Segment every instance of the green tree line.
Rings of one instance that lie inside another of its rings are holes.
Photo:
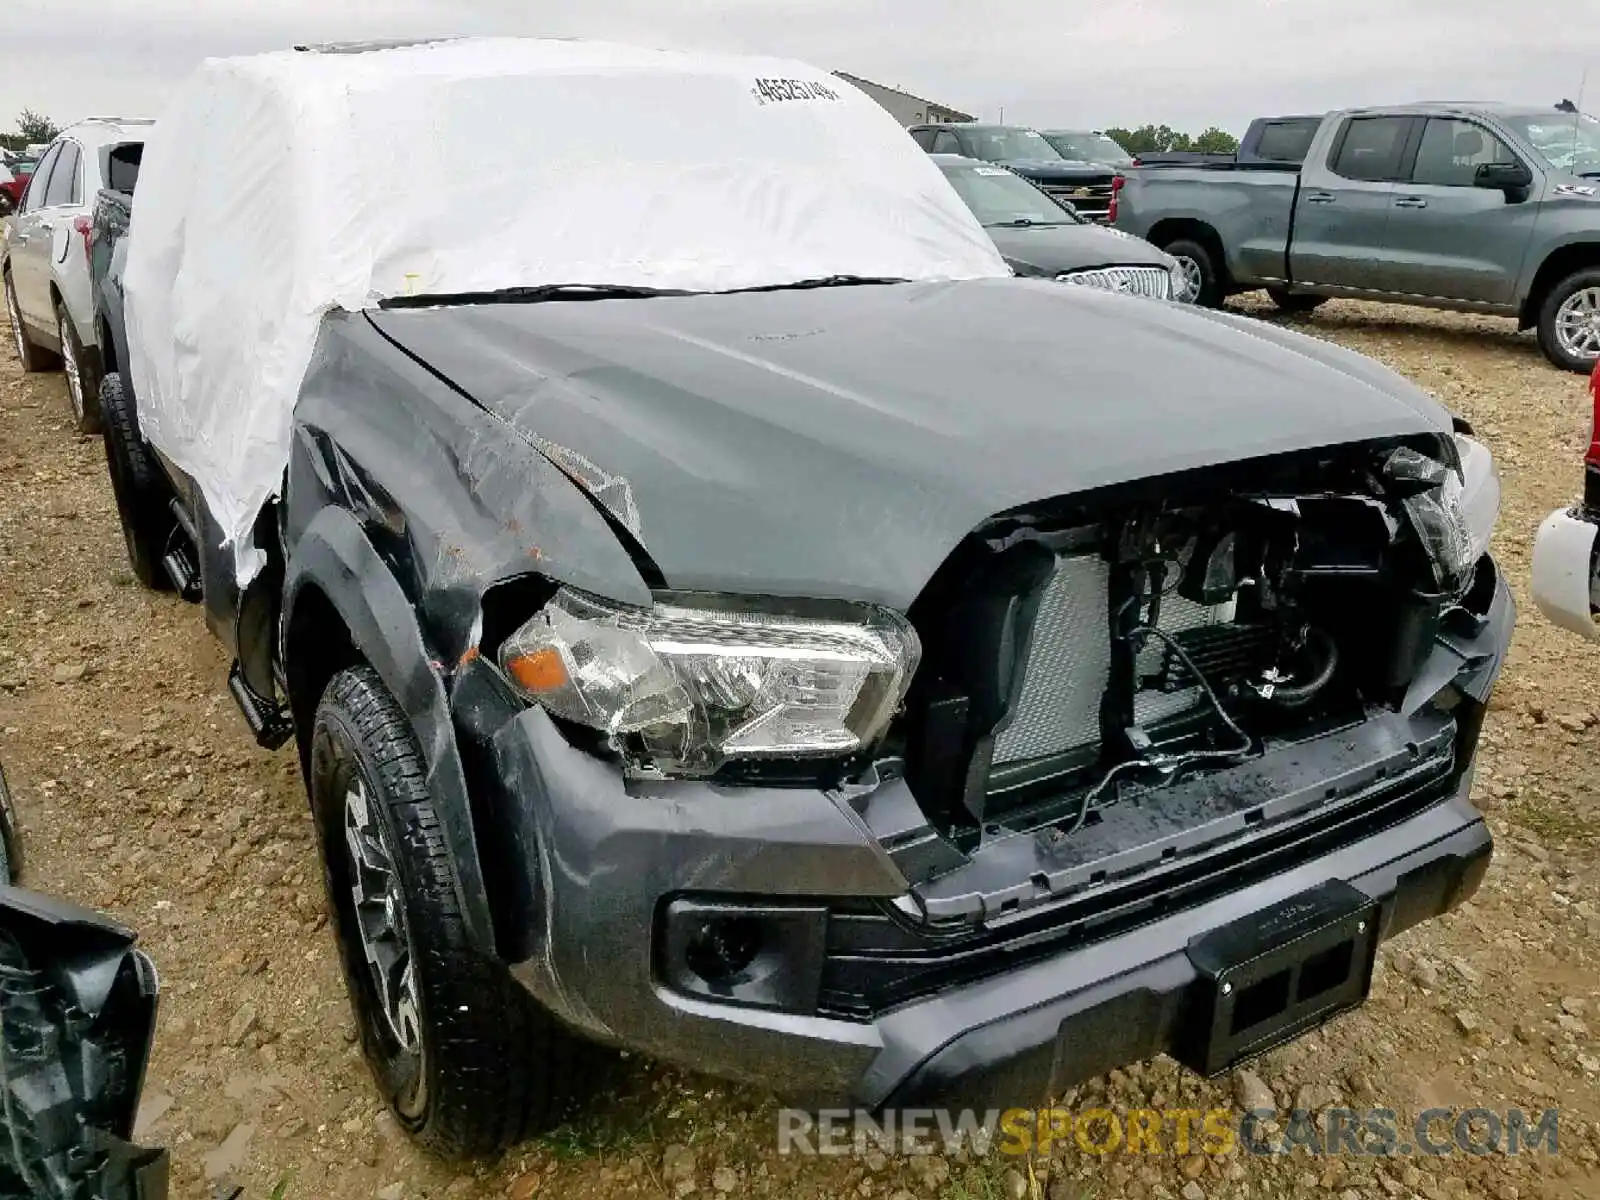
[[[58,134],[61,129],[49,118],[32,110],[24,110],[18,119],[15,132],[8,134],[0,134],[0,144],[9,150],[20,151],[30,144],[51,142]]]
[[[1198,135],[1191,135],[1164,125],[1147,124],[1135,129],[1110,128],[1103,131],[1131,154],[1177,152],[1235,153],[1238,149],[1238,139],[1226,131],[1214,126],[1207,128]]]

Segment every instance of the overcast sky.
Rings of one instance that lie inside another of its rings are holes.
[[[1019,123],[1095,126],[1164,123],[1193,131],[1214,123],[1238,133],[1253,115],[1422,99],[1502,99],[1542,104],[1576,96],[1587,68],[1586,111],[1600,111],[1600,3],[1595,0],[1099,0],[1065,4],[1048,0],[585,0],[558,4],[541,0],[0,0],[0,131],[26,106],[64,123],[86,114],[157,115],[170,88],[204,57],[285,48],[297,42],[363,37],[482,33],[594,37],[649,45],[783,54],[876,80],[981,116]]]

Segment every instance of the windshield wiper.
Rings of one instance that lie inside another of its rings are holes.
[[[534,286],[513,287],[486,291],[398,296],[380,300],[380,309],[509,303],[533,303],[551,300],[593,300],[623,298],[643,298],[690,295],[688,291],[628,285],[600,284],[549,284]]]
[[[1030,218],[1017,218],[1009,221],[991,222],[985,225],[989,228],[1014,228],[1051,227],[1075,224],[1075,222],[1068,220],[1038,220]]]
[[[902,284],[910,281],[899,277],[875,277],[844,274],[839,274],[816,278],[800,280],[788,283],[763,285],[732,289],[722,294],[787,290],[803,290],[849,286]]]

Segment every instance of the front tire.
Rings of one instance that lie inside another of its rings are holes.
[[[1548,293],[1540,307],[1537,324],[1537,335],[1541,349],[1554,365],[1573,372],[1590,373],[1600,358],[1600,267],[1589,267],[1574,272],[1562,280]]]
[[[98,393],[104,445],[112,490],[132,572],[144,588],[165,592],[173,586],[161,563],[175,523],[170,507],[171,493],[139,430],[132,400],[124,386],[120,372],[111,371],[102,378]]]
[[[98,382],[85,364],[85,357],[71,317],[64,305],[58,303],[56,309],[62,364],[75,428],[80,435],[91,436],[101,432],[101,418],[98,394]]]
[[[1216,262],[1210,250],[1198,242],[1181,238],[1162,246],[1168,254],[1177,259],[1185,281],[1183,294],[1173,298],[1181,302],[1213,308],[1220,307],[1224,297],[1221,279]]]
[[[1327,297],[1303,293],[1295,293],[1279,288],[1268,288],[1266,293],[1278,310],[1286,314],[1295,315],[1310,313],[1325,303]]]
[[[336,674],[324,693],[313,722],[308,783],[341,960],[364,1054],[396,1119],[427,1149],[451,1160],[492,1155],[558,1120],[579,1081],[578,1041],[561,1029],[511,977],[506,967],[475,950],[457,901],[457,878],[426,784],[427,769],[408,719],[373,669],[362,665]]]
[[[4,289],[7,312],[12,331],[14,346],[24,372],[37,373],[54,369],[59,363],[59,359],[50,351],[33,343],[22,320],[11,275],[7,274],[4,283]]]

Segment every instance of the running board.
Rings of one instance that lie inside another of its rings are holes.
[[[293,721],[283,705],[260,697],[246,682],[236,660],[230,668],[228,679],[229,691],[238,706],[258,745],[265,749],[276,750],[288,742],[294,735]]]
[[[174,545],[161,560],[163,569],[181,598],[187,602],[198,603],[203,595],[199,573],[192,561],[187,548],[181,545]]]
[[[199,543],[187,513],[177,499],[170,502],[170,511],[176,523],[174,535],[168,538],[168,549],[162,560],[162,567],[181,598],[195,604],[203,599],[203,590],[201,578],[194,554]]]

